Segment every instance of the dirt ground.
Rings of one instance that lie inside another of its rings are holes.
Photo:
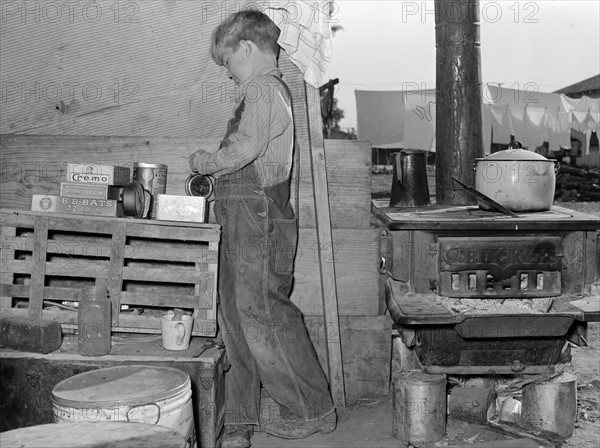
[[[255,434],[252,440],[253,448],[302,448],[306,447],[349,448],[396,448],[408,446],[392,436],[393,421],[392,396],[391,391],[388,396],[375,397],[363,400],[340,413],[337,430],[332,433],[324,435],[316,435],[300,440],[284,440],[261,433]],[[572,361],[569,370],[577,375],[577,419],[573,436],[561,448],[595,448],[600,445],[600,323],[590,323],[588,330],[588,347],[571,346]],[[481,425],[449,419],[446,426],[446,437],[436,443],[429,444],[426,448],[443,447],[485,447],[484,442],[513,440],[520,438],[500,434]],[[512,447],[529,446],[517,444]]]
[[[338,427],[332,434],[316,435],[300,440],[285,440],[273,437],[263,433],[256,433],[252,440],[253,448],[300,448],[309,447],[348,448],[395,448],[407,446],[402,442],[392,436],[393,420],[391,390],[388,396],[373,397],[359,401],[356,405],[349,407],[339,414]],[[600,445],[600,323],[590,323],[588,327],[588,347],[571,346],[572,359],[569,370],[577,375],[577,419],[573,436],[561,448],[594,448]],[[440,447],[467,447],[476,448],[491,447],[491,442],[497,441],[497,446],[509,446],[500,444],[519,438],[497,433],[484,426],[448,419],[445,437],[436,443],[430,444],[427,448]],[[374,197],[384,197],[389,194],[391,183],[391,174],[375,174],[373,178],[373,189]],[[561,203],[557,205],[589,213],[600,214],[600,202],[594,203]],[[518,448],[528,446],[537,446],[515,441],[510,446]]]

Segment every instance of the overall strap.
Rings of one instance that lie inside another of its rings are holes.
[[[228,121],[226,133],[220,144],[220,148],[226,147],[230,145],[229,136],[234,133],[237,132],[243,111],[244,113],[245,106],[245,99],[242,100],[236,109],[232,118]]]
[[[299,183],[300,177],[297,173],[295,180],[293,184],[294,190],[290,196],[294,198],[294,211],[297,218],[299,217]],[[295,166],[297,171],[300,169],[300,155],[298,142],[294,130],[293,143],[293,166]],[[287,93],[291,105],[292,99],[292,95],[290,90],[288,86],[279,76],[270,75],[274,78],[282,85]],[[293,170],[292,172],[289,174],[293,174]]]

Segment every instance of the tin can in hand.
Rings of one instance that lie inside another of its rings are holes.
[[[214,177],[210,175],[204,175],[195,173],[197,174],[191,174],[187,179],[185,183],[185,191],[188,196],[194,196],[205,197],[209,201],[213,199]]]

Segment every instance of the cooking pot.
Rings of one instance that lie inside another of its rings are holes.
[[[477,159],[473,166],[476,173],[475,178],[475,189],[512,211],[519,212],[533,212],[549,210],[553,202],[555,189],[556,174],[559,168],[558,161],[546,158],[539,154],[523,149],[520,142],[514,141],[509,145],[509,149],[494,153],[487,157]],[[478,200],[478,204],[481,209],[492,210],[489,206]]]

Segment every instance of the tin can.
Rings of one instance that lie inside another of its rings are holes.
[[[414,445],[434,443],[442,439],[446,434],[447,399],[446,391],[447,383],[446,376],[442,374],[436,375],[423,373],[419,371],[406,371],[400,373],[395,381],[392,399],[393,406],[393,437]]]
[[[187,179],[185,183],[185,191],[188,196],[197,196],[204,197],[208,199],[212,199],[213,190],[214,182],[214,178],[209,175],[195,174],[191,174]]]
[[[141,184],[144,190],[145,199],[144,204],[144,212],[141,218],[156,219],[156,202],[158,194],[165,194],[167,181],[167,165],[161,164],[152,164],[135,162],[133,168],[133,180]]]

